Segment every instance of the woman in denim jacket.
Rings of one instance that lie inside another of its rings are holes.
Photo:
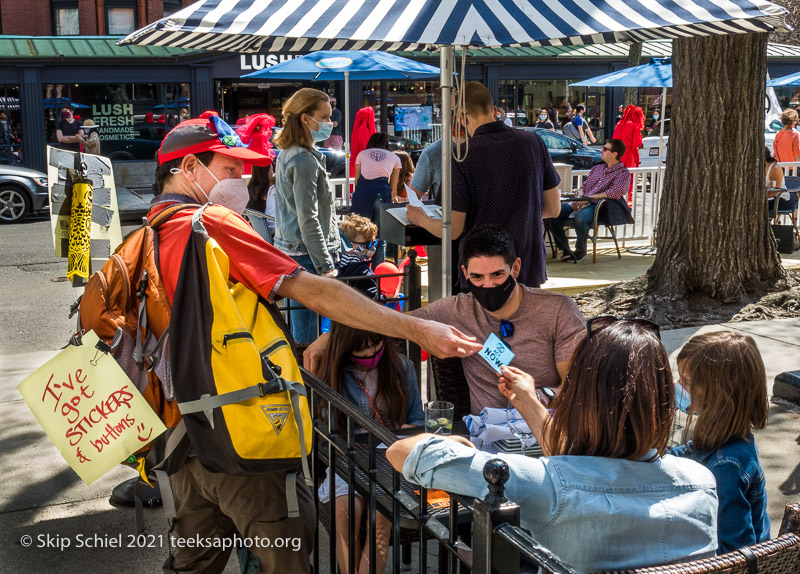
[[[337,277],[336,260],[340,247],[339,234],[335,219],[334,198],[329,186],[324,155],[314,146],[314,142],[324,141],[330,134],[333,124],[330,120],[331,108],[328,95],[318,90],[304,87],[289,98],[283,108],[283,129],[274,141],[281,150],[276,163],[275,232],[275,246],[298,262],[306,271],[328,277]],[[317,338],[316,315],[308,310],[292,311],[290,320],[293,337],[298,344],[309,344]]]
[[[424,425],[424,419],[416,373],[410,360],[396,352],[390,339],[385,336],[333,323],[326,355],[324,370],[325,378],[332,388],[358,407],[360,411],[382,426],[393,429]],[[342,573],[370,572],[369,541],[364,546],[363,553],[357,540],[354,554],[357,562],[348,570],[348,537],[346,528],[337,528],[336,539],[337,560]],[[391,521],[378,511],[376,515],[376,573],[382,573],[387,560]],[[337,525],[348,525],[348,485],[343,479],[335,474],[334,491]],[[325,504],[331,499],[330,472],[330,468],[319,490],[319,500]],[[357,531],[364,513],[365,500],[356,494],[354,523]],[[345,416],[340,412],[335,423],[338,429],[347,429]]]
[[[657,327],[650,322],[600,317],[587,322],[588,336],[575,350],[564,382],[551,402],[552,417],[536,397],[534,379],[516,368],[503,366],[499,389],[523,415],[548,457],[534,458],[511,454],[494,455],[476,450],[464,439],[459,442],[436,435],[422,435],[393,443],[387,452],[388,460],[409,480],[429,488],[439,488],[482,499],[489,492],[481,471],[490,459],[503,458],[511,469],[504,495],[520,506],[520,526],[531,531],[534,538],[580,572],[637,568],[712,556],[717,546],[717,501],[713,475],[700,464],[665,454],[674,414],[674,392],[668,356],[658,337]]]
[[[694,422],[693,439],[685,445],[674,448],[672,452],[703,464],[715,475],[719,500],[718,525],[719,554],[768,540],[770,536],[770,521],[767,512],[767,499],[764,474],[760,463],[752,429],[764,429],[768,417],[769,405],[767,396],[765,367],[755,342],[750,336],[728,331],[696,335],[681,350],[677,359],[680,378],[676,396],[687,396],[689,405],[678,405],[691,413],[698,412]]]

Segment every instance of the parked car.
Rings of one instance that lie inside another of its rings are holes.
[[[23,163],[20,146],[16,146],[0,145],[0,164],[19,165]]]
[[[108,157],[113,161],[136,160],[154,160],[156,153],[160,147],[164,128],[156,124],[144,124],[134,126],[137,138],[126,140],[102,140],[100,145],[101,155]]]
[[[0,165],[0,224],[19,222],[30,213],[41,211],[49,206],[49,196],[47,175],[39,171],[16,165]]]
[[[588,170],[595,164],[602,161],[602,153],[599,148],[587,146],[558,132],[542,128],[518,127],[518,129],[535,133],[542,138],[554,163],[563,163],[571,165],[575,170]]]
[[[406,151],[411,157],[415,166],[425,146],[421,142],[400,136],[390,135],[389,138],[389,146],[392,151]]]

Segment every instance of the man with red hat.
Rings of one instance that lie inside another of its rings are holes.
[[[159,193],[152,201],[148,217],[151,221],[163,209],[179,203],[201,205],[211,202],[202,214],[202,222],[209,236],[217,242],[229,258],[231,279],[243,284],[269,301],[287,297],[299,302],[319,314],[353,327],[411,339],[438,356],[467,356],[481,349],[481,345],[449,326],[400,314],[369,301],[354,290],[334,280],[308,273],[293,260],[265,242],[240,216],[248,200],[246,183],[242,178],[243,164],[268,165],[272,159],[244,146],[235,131],[217,116],[183,121],[166,135],[158,153],[157,184]],[[265,548],[256,544],[249,549],[260,559],[260,572],[308,572],[316,519],[313,494],[299,474],[296,486],[300,518],[288,518],[286,498],[286,470],[247,476],[237,476],[207,471],[195,457],[189,456],[181,469],[170,477],[176,504],[176,517],[170,534],[177,539],[216,539],[232,537],[236,531],[246,538],[294,538],[301,542],[300,548]],[[173,303],[185,247],[189,237],[194,209],[186,209],[176,213],[158,228],[160,270],[169,301]],[[212,545],[199,548],[176,545],[164,566],[164,572],[217,573],[225,569],[231,550]],[[176,387],[182,384],[182,380],[173,380]],[[196,450],[206,445],[191,445]]]

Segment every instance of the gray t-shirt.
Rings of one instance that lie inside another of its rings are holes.
[[[510,364],[532,375],[538,387],[557,387],[562,383],[555,364],[569,360],[575,347],[586,333],[585,322],[575,302],[569,297],[559,293],[523,286],[524,291],[522,300],[516,313],[508,319],[514,326],[514,335],[504,340],[516,355]],[[500,320],[495,318],[478,303],[471,294],[462,294],[438,300],[412,312],[414,316],[450,324],[465,334],[475,336],[480,343],[484,343],[490,333],[500,334]],[[472,414],[479,414],[484,407],[506,408],[507,400],[498,390],[498,375],[478,353],[461,360],[469,387]]]
[[[412,187],[422,193],[429,192],[430,198],[435,200],[439,199],[441,191],[442,177],[441,171],[442,163],[441,157],[442,149],[442,140],[440,139],[433,143],[422,152],[417,162],[411,183]]]

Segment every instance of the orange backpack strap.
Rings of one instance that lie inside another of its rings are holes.
[[[164,223],[169,220],[172,216],[181,211],[189,209],[193,209],[195,210],[199,208],[199,204],[180,203],[182,204],[177,204],[164,209],[154,216],[152,220],[148,222],[148,225],[153,228],[157,228]]]

